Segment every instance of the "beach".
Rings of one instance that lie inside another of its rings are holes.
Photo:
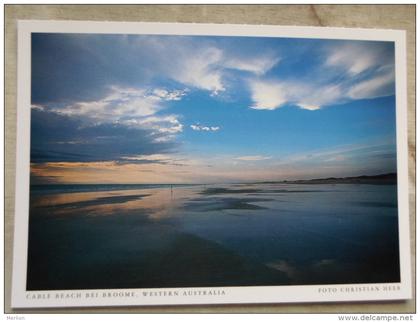
[[[236,184],[186,185],[57,185],[31,188],[28,251],[27,290],[56,290],[134,288],[244,286],[337,284],[362,283],[387,283],[400,281],[399,262],[397,185],[345,184],[240,183]]]

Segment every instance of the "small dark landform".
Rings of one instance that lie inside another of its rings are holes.
[[[351,177],[337,178],[333,177],[327,178],[323,178],[304,180],[292,180],[276,181],[262,182],[265,183],[277,183],[300,184],[362,184],[385,185],[393,185],[397,184],[397,173],[390,173],[388,174],[384,174],[372,176],[363,176]]]
[[[184,209],[195,211],[201,211],[208,212],[206,211],[227,210],[259,210],[266,209],[268,208],[257,205],[251,204],[254,202],[259,202],[270,201],[273,199],[253,198],[198,198],[189,202],[184,205]]]
[[[298,193],[319,192],[325,192],[321,190],[298,190],[276,189],[259,189],[255,188],[249,189],[237,189],[221,188],[217,187],[215,188],[208,188],[199,193],[202,195],[213,195],[236,194],[259,194],[264,193],[262,194],[273,193]],[[263,201],[269,201],[267,200],[260,200]]]
[[[208,195],[227,194],[241,194],[256,193],[261,191],[261,189],[253,189],[255,188],[249,189],[250,188],[242,189],[234,189],[215,187],[217,188],[208,188],[201,192],[200,194],[204,195]]]
[[[113,196],[101,197],[89,200],[83,201],[73,202],[56,205],[51,205],[46,207],[53,207],[74,208],[74,209],[78,208],[82,208],[90,206],[104,205],[111,204],[119,204],[141,199],[145,197],[150,196],[150,194],[144,194],[140,195],[136,195],[118,196]]]

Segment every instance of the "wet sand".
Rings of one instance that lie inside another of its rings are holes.
[[[306,187],[302,185],[223,185],[208,187],[200,186],[167,188],[32,195],[30,213],[27,290],[134,288],[233,286],[395,282],[399,280],[398,239],[398,223],[395,190],[389,186],[367,186],[347,185],[343,187],[328,185]]]

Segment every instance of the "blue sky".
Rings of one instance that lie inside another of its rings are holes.
[[[389,42],[380,42],[278,38],[69,34],[68,34],[32,34],[32,96],[31,149],[32,177],[35,183],[64,182],[87,183],[128,182],[221,182],[305,178],[387,173],[396,171],[394,45]]]

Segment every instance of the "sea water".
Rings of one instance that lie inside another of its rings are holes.
[[[397,187],[393,185],[341,184],[286,184],[282,183],[254,184],[198,185],[61,185],[32,187],[29,230],[27,288],[31,290],[132,288],[222,286],[334,284],[396,282],[400,280],[399,261]]]

